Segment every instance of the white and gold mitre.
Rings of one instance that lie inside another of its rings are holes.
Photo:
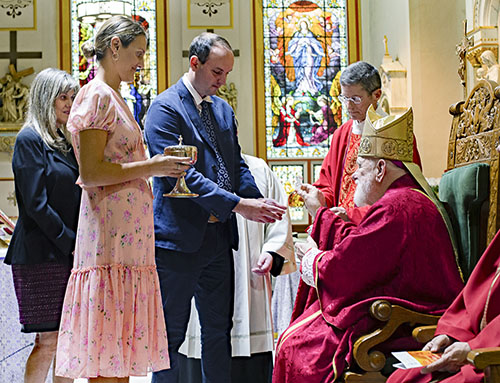
[[[362,137],[360,142],[358,155],[365,157],[375,157],[406,162],[413,162],[413,117],[412,108],[409,108],[402,116],[394,116],[394,115],[383,117],[376,113],[372,105],[367,111]]]

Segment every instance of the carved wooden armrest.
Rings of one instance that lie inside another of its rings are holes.
[[[477,368],[483,370],[487,367],[494,365],[500,365],[500,347],[491,347],[489,348],[485,348],[475,349],[470,351],[467,356],[467,360],[471,363]]]
[[[381,328],[377,329],[371,333],[360,337],[355,343],[353,353],[355,359],[360,368],[366,371],[380,371],[384,367],[386,360],[385,356],[382,352],[375,350],[371,351],[372,348],[380,344],[386,340],[404,323],[408,323],[412,326],[416,324],[420,324],[429,325],[437,323],[439,316],[419,313],[397,305],[391,305],[387,300],[378,300],[373,302],[370,308],[370,313],[373,318],[386,323]]]
[[[424,343],[424,344],[430,341],[434,336],[437,326],[435,325],[431,325],[427,326],[420,326],[416,328],[412,331],[412,335],[415,340],[416,340],[420,343]]]

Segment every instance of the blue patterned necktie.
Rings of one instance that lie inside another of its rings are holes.
[[[212,118],[210,111],[210,103],[204,100],[202,103],[201,117],[210,140],[215,150],[216,157],[218,165],[217,170],[217,185],[222,188],[228,191],[232,190],[231,182],[224,160],[220,154],[215,134],[214,124]]]

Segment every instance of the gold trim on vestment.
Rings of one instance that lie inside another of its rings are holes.
[[[493,288],[496,282],[500,276],[500,267],[499,265],[496,272],[492,282],[489,289],[482,317],[480,324],[480,331],[482,331],[487,324],[487,320],[486,317],[491,295]]]
[[[415,163],[411,162],[403,162],[403,163],[413,177],[417,182],[424,190],[425,192],[420,191],[422,190],[414,189],[414,190],[418,191],[429,198],[433,202],[437,208],[444,222],[448,232],[451,241],[456,263],[462,282],[464,279],[463,274],[459,264],[458,247],[455,236],[452,224],[450,219],[443,205],[434,192],[426,180],[421,171],[419,167]]]
[[[322,317],[330,326],[335,327],[335,326],[326,319],[323,314],[323,311],[320,296],[319,298],[318,283],[318,278],[319,270],[318,263],[319,261],[323,256],[326,252],[327,251],[323,251],[323,252],[317,255],[315,259],[314,265],[315,269],[315,283],[316,291],[318,298],[318,300]],[[337,369],[335,363],[335,358],[337,354],[338,350],[338,346],[333,356],[332,361],[332,367],[334,374],[334,382],[337,378],[338,374]]]
[[[315,270],[314,280],[315,286],[314,285],[315,288],[321,313],[323,318],[327,323],[333,327],[336,327],[326,319],[323,314],[323,310],[321,300],[319,295],[318,286],[318,278],[319,270],[318,263],[323,256],[324,255],[325,255],[327,251],[322,251],[322,252],[318,254],[315,258],[313,266]],[[330,250],[328,251],[332,251],[334,250]]]
[[[334,377],[333,382],[337,381],[338,373],[335,362],[335,358],[337,355],[339,347],[338,346],[333,356],[332,361],[332,366],[334,374]],[[347,365],[347,362],[346,363]]]
[[[276,353],[279,353],[282,345],[293,333],[296,330],[301,326],[309,322],[314,319],[321,314],[321,310],[319,310],[314,313],[299,322],[285,330],[281,337],[276,349]]]

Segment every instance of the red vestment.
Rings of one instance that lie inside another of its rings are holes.
[[[280,124],[279,128],[278,135],[273,141],[273,147],[280,147],[286,145],[293,122],[297,143],[301,146],[310,146],[309,143],[305,142],[302,136],[300,125],[300,121],[296,117],[296,111],[292,108],[287,109],[284,105],[280,110]]]
[[[500,347],[500,278],[495,279],[496,273],[500,266],[500,234],[497,234],[473,271],[464,289],[438,322],[436,335],[445,334],[461,342],[467,342],[472,349],[487,347]],[[389,378],[388,383],[405,382],[431,382],[432,374],[421,375],[420,368],[408,370],[398,370]],[[456,374],[442,381],[455,383],[462,382],[472,383],[483,381],[483,373],[468,363]],[[484,315],[485,323],[481,324]],[[487,299],[488,301],[486,313],[485,312]],[[491,297],[487,298],[489,291]]]
[[[345,169],[347,153],[351,139],[353,120],[350,119],[334,132],[329,151],[323,161],[319,178],[314,184],[325,196],[327,205],[329,207],[339,206],[339,199],[341,192],[342,180]],[[347,206],[348,210],[348,215],[354,223],[359,223],[369,207],[356,208],[351,209]],[[415,137],[414,139],[413,162],[417,164],[421,168],[421,160],[418,152]],[[354,189],[351,189],[352,196],[345,197],[346,200],[353,200]],[[356,144],[359,146],[359,142]]]
[[[318,210],[311,234],[318,245],[319,250],[326,250],[316,256],[313,268],[316,288],[308,286],[301,279],[290,326],[280,337],[277,348],[273,383],[315,383],[331,382],[341,375],[347,364],[353,363],[352,350],[354,341],[361,335],[373,330],[380,324],[369,315],[369,304],[378,299],[384,299],[424,313],[437,314],[444,312],[463,287],[446,226],[436,206],[420,189],[408,173],[394,182],[379,201],[372,205],[359,225],[344,221],[325,207]],[[385,350],[419,348],[410,335],[405,333],[389,344],[383,345]]]

